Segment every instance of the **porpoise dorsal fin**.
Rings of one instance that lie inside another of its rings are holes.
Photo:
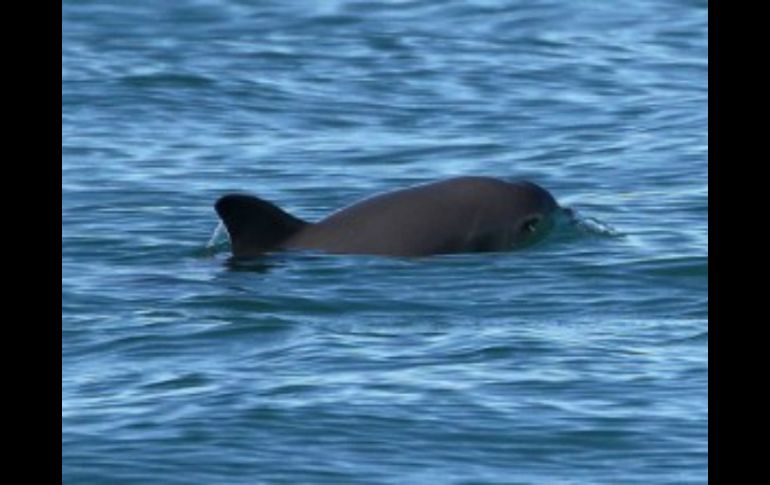
[[[271,250],[279,248],[281,244],[299,231],[309,223],[293,216],[271,203],[253,196],[241,194],[229,194],[220,198],[215,204],[215,210],[225,225],[228,232],[234,256],[255,256]]]

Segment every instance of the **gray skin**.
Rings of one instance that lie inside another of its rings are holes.
[[[364,254],[411,257],[453,253],[507,250],[527,245],[547,233],[552,224],[552,215],[559,207],[553,197],[544,189],[530,182],[508,182],[494,178],[465,176],[403,189],[374,196],[344,208],[314,224],[297,219],[269,203],[253,197],[238,195],[225,196],[217,202],[216,209],[228,229],[234,256],[253,256],[276,250],[316,250],[329,253],[348,254]]]

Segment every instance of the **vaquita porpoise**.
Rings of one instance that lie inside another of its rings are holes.
[[[553,225],[553,215],[559,207],[552,194],[535,184],[525,181],[510,182],[490,177],[464,176],[416,186],[376,195],[348,206],[315,223],[308,222],[293,216],[271,203],[250,195],[236,194],[225,195],[216,202],[215,209],[225,226],[230,238],[232,252],[235,257],[250,257],[281,250],[311,250],[340,254],[363,254],[412,257],[440,254],[510,250],[527,245],[545,235]]]

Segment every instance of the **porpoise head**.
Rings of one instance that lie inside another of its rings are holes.
[[[508,236],[512,247],[517,248],[530,245],[544,238],[554,226],[554,216],[559,209],[559,205],[549,192],[536,184],[528,181],[510,182],[512,191],[515,196],[515,204],[512,204],[511,225]]]

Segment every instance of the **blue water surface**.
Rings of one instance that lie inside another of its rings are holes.
[[[706,483],[708,467],[708,84],[707,1],[691,0],[580,1],[274,0],[64,0],[62,4],[62,482],[69,484],[313,483],[536,484]],[[417,183],[470,174],[536,181],[577,214],[578,224],[561,224],[545,241],[520,251],[411,259],[284,252],[246,263],[231,262],[226,240],[207,245],[218,223],[213,202],[228,191],[254,193],[305,219],[316,220],[363,197]]]

